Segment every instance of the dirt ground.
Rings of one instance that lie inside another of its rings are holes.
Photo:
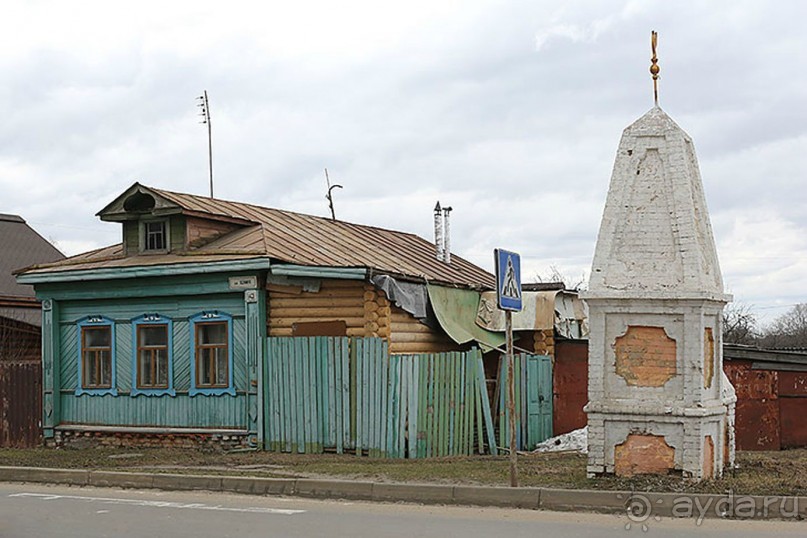
[[[420,460],[396,460],[374,459],[348,454],[303,455],[262,452],[234,452],[228,453],[186,449],[123,449],[91,448],[80,450],[39,448],[35,449],[0,449],[0,465],[206,474],[219,474],[276,477],[304,477],[351,479],[372,481],[496,485],[509,485],[509,467],[507,457],[476,456]],[[587,479],[585,471],[586,457],[578,454],[532,454],[519,456],[519,480],[521,486],[648,491],[717,493],[733,492],[739,495],[807,495],[807,449],[774,452],[738,452],[737,468],[726,472],[722,478],[695,483],[677,476],[641,476],[630,478],[603,477],[596,479]]]

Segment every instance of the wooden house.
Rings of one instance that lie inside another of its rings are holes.
[[[455,255],[447,262],[435,256],[435,245],[417,235],[257,206],[162,190],[135,183],[97,214],[101,220],[122,224],[121,243],[53,263],[31,267],[17,276],[20,283],[34,285],[42,306],[44,381],[43,417],[45,438],[56,444],[86,439],[109,444],[166,444],[213,443],[229,445],[261,444],[258,422],[262,404],[264,343],[267,336],[339,336],[384,338],[391,353],[418,353],[465,349],[473,343],[457,343],[442,329],[429,304],[426,284],[435,289],[483,290],[493,288],[493,275]]]

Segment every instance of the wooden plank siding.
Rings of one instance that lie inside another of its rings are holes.
[[[67,301],[62,304],[59,319],[60,343],[59,347],[61,423],[66,424],[159,427],[201,427],[239,429],[247,429],[247,415],[246,394],[248,383],[246,357],[246,333],[243,294],[234,293],[191,296],[179,296]],[[237,396],[188,396],[191,385],[191,351],[192,341],[188,318],[205,310],[217,310],[232,315],[233,349],[233,380]],[[173,321],[172,344],[173,385],[177,396],[130,396],[133,380],[133,346],[132,319],[146,313],[157,313]],[[75,396],[79,381],[78,362],[80,333],[77,323],[86,316],[101,315],[115,322],[115,367],[117,395],[92,396],[88,395]]]
[[[365,282],[353,280],[323,279],[318,291],[305,291],[302,286],[268,284],[267,289],[268,312],[267,333],[273,337],[295,336],[294,324],[307,324],[343,321],[346,327],[346,337],[380,337],[387,341],[391,354],[435,353],[458,350],[462,348],[441,331],[436,331],[422,323],[410,314],[390,302],[382,291]]]
[[[138,253],[140,248],[139,245],[139,222],[134,220],[122,223],[123,251],[126,255],[134,255]]]
[[[168,218],[169,248],[170,252],[176,252],[186,250],[187,246],[186,235],[186,218],[181,215],[173,215]],[[136,220],[123,222],[123,247],[125,255],[137,255],[141,250],[141,222]]]
[[[228,429],[248,429],[243,395],[215,397],[197,396],[193,398],[180,394],[175,397],[152,397],[140,396],[133,398],[126,396],[85,396],[77,397],[63,392],[61,406],[62,422],[69,424],[116,426],[221,428]]]
[[[210,242],[239,228],[239,225],[232,223],[187,216],[185,220],[184,236],[181,238],[184,242],[183,247],[189,249],[197,248]]]

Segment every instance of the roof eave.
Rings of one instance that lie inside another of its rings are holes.
[[[45,272],[29,273],[17,276],[17,283],[31,285],[52,283],[73,282],[93,280],[111,280],[163,276],[186,275],[204,272],[218,272],[260,270],[270,269],[270,261],[266,256],[236,260],[225,260],[209,262],[185,262],[143,266],[121,267],[110,267],[91,269],[80,269]]]
[[[341,267],[319,266],[310,266],[283,263],[279,264],[272,264],[270,268],[271,274],[275,275],[293,277],[320,278],[352,279],[359,280],[365,280],[370,272],[368,268],[364,267]]]

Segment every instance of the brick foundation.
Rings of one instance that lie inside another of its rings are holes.
[[[710,479],[714,477],[715,457],[715,446],[712,437],[707,435],[704,442],[703,459],[703,479]]]
[[[614,351],[616,359],[616,373],[624,378],[629,386],[661,387],[676,374],[676,342],[667,335],[662,327],[630,326],[624,335],[617,338],[614,343]]]
[[[248,436],[244,434],[196,433],[148,433],[126,432],[86,431],[57,430],[53,438],[46,440],[46,446],[82,449],[89,448],[197,448],[215,450],[229,450],[249,447]]]
[[[714,342],[714,335],[711,327],[706,327],[704,330],[704,365],[703,369],[704,379],[704,383],[703,387],[707,389],[711,388],[714,376],[714,353],[715,349]]]
[[[643,434],[630,434],[624,442],[615,447],[615,471],[617,475],[629,477],[639,474],[664,474],[674,470],[675,449],[667,444],[663,436]]]

